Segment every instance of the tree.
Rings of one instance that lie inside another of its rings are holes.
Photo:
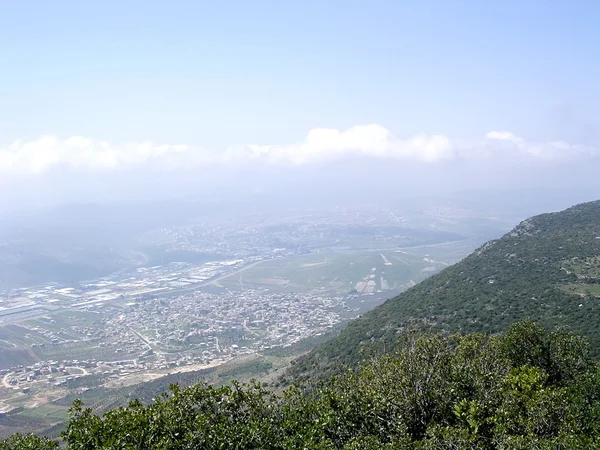
[[[529,320],[513,324],[505,333],[490,337],[482,334],[448,335],[409,331],[402,336],[394,352],[370,358],[356,368],[339,373],[326,382],[291,387],[279,394],[267,390],[257,382],[214,387],[201,384],[182,389],[173,384],[168,392],[148,404],[137,401],[99,416],[77,400],[70,410],[70,420],[62,436],[67,449],[252,449],[281,450],[302,448],[314,450],[397,449],[406,450],[461,449],[517,449],[594,448],[600,444],[600,365],[591,360],[586,340],[561,330],[549,333]],[[0,444],[0,450],[18,449],[41,450],[57,449],[59,443],[44,438],[17,435]]]

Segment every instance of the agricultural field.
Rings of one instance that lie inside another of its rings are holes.
[[[573,273],[577,276],[577,282],[567,284],[562,286],[562,290],[566,292],[576,294],[582,297],[600,297],[600,257],[596,256],[585,258],[574,258],[563,263],[562,268],[568,272]]]
[[[575,258],[565,263],[564,266],[566,269],[576,274],[581,278],[596,279],[600,279],[600,257],[596,256],[597,257],[581,258]]]
[[[565,292],[577,294],[583,297],[600,297],[600,284],[577,283],[575,284],[568,284],[562,287]]]
[[[219,281],[220,286],[233,290],[261,287],[289,292],[307,290],[318,290],[327,292],[346,293],[354,291],[366,294],[381,291],[401,291],[411,286],[448,265],[463,254],[461,248],[455,249],[450,246],[426,247],[402,250],[353,251],[320,253],[283,257],[269,260]]]

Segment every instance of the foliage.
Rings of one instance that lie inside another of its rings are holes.
[[[297,361],[283,380],[284,384],[327,374],[344,366],[354,367],[364,356],[389,349],[397,339],[398,331],[414,326],[449,332],[471,332],[496,333],[506,330],[510,324],[518,320],[532,319],[550,330],[559,326],[588,337],[594,357],[600,356],[600,336],[597,326],[600,316],[600,303],[589,286],[600,281],[600,258],[600,201],[575,206],[559,213],[545,214],[528,219],[500,239],[488,242],[462,261],[429,278],[350,323],[338,336]]]
[[[16,434],[6,440],[0,442],[0,450],[54,450],[59,448],[58,442],[57,442],[44,437],[40,437],[29,434],[29,435]]]
[[[407,449],[422,450],[445,449],[511,449],[590,448],[600,444],[600,365],[592,360],[586,340],[561,330],[549,333],[530,321],[522,321],[511,326],[506,333],[494,336],[473,333],[468,335],[426,334],[415,329],[403,333],[394,352],[367,360],[354,370],[347,370],[317,384],[290,387],[280,394],[268,391],[257,382],[216,387],[201,384],[181,389],[176,385],[148,405],[134,400],[128,406],[112,410],[99,417],[77,400],[72,406],[68,425],[62,436],[67,449]],[[0,445],[0,449],[51,449],[57,446],[56,442],[31,436],[15,436]]]

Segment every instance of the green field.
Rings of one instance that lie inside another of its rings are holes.
[[[99,327],[102,323],[102,314],[93,312],[81,311],[68,310],[70,311],[62,311],[50,314],[23,322],[24,325],[32,328],[36,327],[53,332],[61,332],[62,337],[68,339],[79,339],[85,337],[69,328],[74,327]]]
[[[566,292],[578,294],[584,296],[600,296],[600,284],[588,284],[583,283],[579,284],[575,284],[565,285],[563,288]]]
[[[259,287],[289,291],[318,290],[346,293],[357,289],[357,284],[371,280],[375,283],[372,292],[403,289],[412,284],[411,280],[416,283],[447,265],[445,261],[426,261],[421,254],[387,250],[381,251],[367,251],[324,253],[294,256],[269,260],[220,281],[219,285],[229,289],[243,289]]]
[[[9,342],[14,344],[18,347],[28,347],[32,344],[39,344],[51,342],[41,334],[18,325],[6,325],[0,327],[0,340]]]
[[[0,340],[0,348],[6,348],[11,349],[16,347],[15,344],[12,343],[5,340]]]
[[[584,277],[591,278],[600,278],[600,257],[590,257],[588,258],[574,258],[573,260],[569,261],[564,264],[565,268],[575,273]]]

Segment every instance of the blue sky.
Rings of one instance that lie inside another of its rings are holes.
[[[354,127],[375,124],[386,131],[368,136],[375,140],[389,131],[392,140],[411,141],[417,134],[444,136],[453,148],[477,146],[489,132],[510,133],[529,154],[545,143],[562,141],[590,153],[600,147],[600,26],[600,3],[595,1],[450,1],[241,1],[237,2],[167,1],[24,1],[0,3],[0,172],[2,168],[2,148],[6,153],[4,167],[23,168],[15,160],[36,159],[26,167],[45,167],[64,162],[74,151],[62,149],[71,135],[90,140],[76,147],[97,156],[101,142],[109,142],[113,152],[127,153],[127,143],[152,142],[154,146],[179,144],[212,151],[213,156],[232,148],[256,145],[263,149],[286,147],[288,154],[304,144],[311,130],[322,128],[344,131]],[[331,144],[312,145],[312,152],[344,146],[348,136]],[[414,155],[413,147],[393,143],[393,154]],[[104,152],[94,164],[79,161],[73,164],[98,166],[115,155]],[[58,139],[48,148],[38,142],[42,135]],[[367,154],[381,154],[369,140]],[[37,150],[22,150],[33,141]]]
[[[162,143],[180,143],[220,147],[253,143],[290,143],[302,138],[309,129],[317,127],[345,128],[366,123],[380,123],[401,137],[423,132],[472,139],[498,128],[539,140],[563,139],[583,144],[599,144],[600,60],[597,56],[600,40],[600,3],[581,1],[445,1],[282,2],[120,1],[84,2],[4,2],[0,8],[0,55],[4,68],[0,74],[0,143],[47,134],[63,136],[80,135],[114,141],[150,139]]]

